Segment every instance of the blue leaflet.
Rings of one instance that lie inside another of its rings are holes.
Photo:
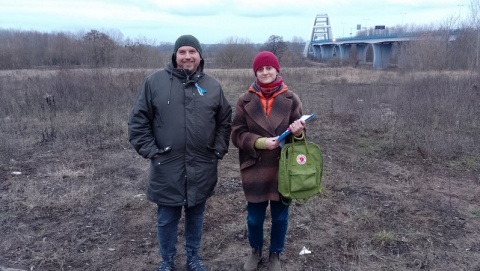
[[[285,137],[291,133],[290,129],[288,127],[288,129],[279,136],[278,136],[277,140],[279,140],[279,141],[284,139]],[[314,113],[310,115],[304,115],[299,119],[302,120],[307,121],[316,116],[316,113]]]
[[[206,92],[207,94],[207,90],[204,89],[199,86],[198,83],[195,83],[195,87],[196,87],[200,95],[203,96]]]

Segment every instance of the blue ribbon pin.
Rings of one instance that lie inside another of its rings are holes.
[[[207,90],[204,89],[199,86],[198,83],[195,83],[195,87],[197,88],[199,94],[202,96],[206,93],[207,93]]]

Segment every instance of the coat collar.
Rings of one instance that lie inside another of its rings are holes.
[[[176,68],[174,68],[172,64],[168,64],[165,70],[169,72],[171,76],[175,76],[184,82],[190,83],[188,82],[197,82],[199,78],[203,77],[203,72],[198,70],[190,74],[189,74],[187,70]]]
[[[292,96],[293,98],[292,92],[288,91],[280,95],[276,96],[269,117],[267,117],[263,108],[262,107],[260,99],[257,94],[248,91],[244,97],[245,104],[245,110],[246,114],[256,121],[256,123],[272,136],[278,136],[277,128],[282,124],[284,119],[288,117],[289,109],[293,103]]]

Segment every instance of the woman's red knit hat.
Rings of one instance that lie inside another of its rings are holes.
[[[260,67],[265,66],[270,66],[274,67],[277,71],[278,72],[280,72],[280,66],[277,58],[272,52],[266,51],[262,51],[256,56],[253,62],[253,71],[256,76],[256,72]]]

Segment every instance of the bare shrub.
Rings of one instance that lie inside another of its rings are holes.
[[[406,148],[419,147],[423,149],[433,157],[440,159],[455,159],[465,154],[477,156],[480,151],[476,142],[480,131],[478,125],[478,98],[472,88],[472,82],[478,81],[467,74],[462,74],[458,76],[446,74],[428,74],[417,78],[407,76],[401,93],[396,94],[396,104],[393,109],[398,118],[395,129],[400,140]],[[410,142],[411,146],[407,147],[406,142]]]
[[[50,76],[33,76],[23,75],[16,77],[9,77],[7,84],[13,86],[14,90],[5,89],[10,93],[10,98],[4,100],[4,117],[10,119],[7,133],[24,133],[26,138],[45,143],[55,141],[61,144],[77,144],[81,142],[93,146],[102,147],[106,145],[115,144],[125,145],[126,127],[127,112],[138,87],[148,71],[127,71],[108,69],[104,70],[60,70]],[[22,76],[27,76],[27,80]]]
[[[474,86],[479,79],[475,74],[465,73],[409,73],[401,75],[396,73],[387,72],[372,72],[365,76],[376,81],[372,83],[352,85],[347,75],[343,86],[333,88],[329,87],[328,93],[332,100],[331,113],[346,115],[355,112],[353,119],[355,126],[362,130],[367,137],[374,136],[376,142],[381,139],[379,147],[375,152],[382,150],[387,153],[408,154],[417,155],[420,149],[422,158],[434,159],[438,161],[456,159],[463,156],[470,157],[477,157],[480,152],[477,144],[479,131],[478,126],[478,96]],[[369,143],[363,146],[374,146]]]
[[[354,122],[367,135],[372,133],[385,142],[378,146],[388,153],[423,151],[426,156],[442,159],[459,159],[463,156],[473,157],[478,154],[478,85],[480,80],[476,74],[464,73],[400,73],[350,69],[346,68],[282,68],[282,75],[289,86],[300,95],[304,102],[304,111],[309,112],[319,111],[316,104],[309,103],[321,93],[328,93],[331,100],[329,108],[320,108],[331,116],[340,115]],[[36,74],[11,74],[2,78],[1,96],[2,119],[0,127],[7,138],[15,134],[21,134],[26,149],[33,142],[45,143],[54,142],[67,145],[80,143],[101,148],[114,145],[127,147],[126,138],[126,121],[130,105],[143,78],[150,70],[128,70],[106,69],[78,70],[64,69],[52,73]],[[211,74],[222,81],[228,98],[233,102],[254,81],[252,69],[212,70]],[[9,149],[6,141],[2,144],[5,150]]]
[[[440,42],[438,38],[435,34],[431,34],[427,32],[427,33],[417,40],[403,46],[402,47],[401,59],[399,59],[399,65],[406,68],[410,70],[442,70],[446,68],[446,52],[447,48],[445,42]]]

